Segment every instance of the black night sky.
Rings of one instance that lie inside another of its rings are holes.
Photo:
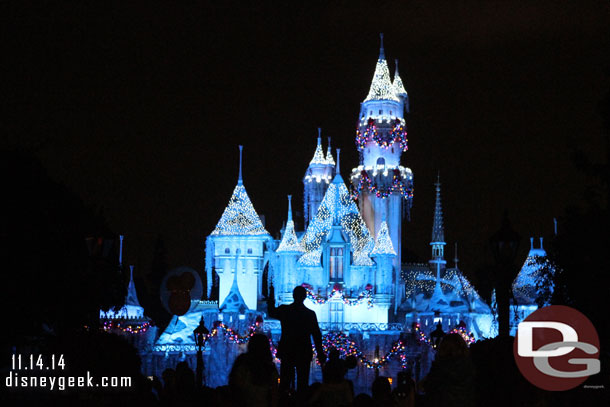
[[[440,170],[449,258],[453,258],[453,242],[459,241],[461,268],[469,275],[488,260],[487,240],[498,228],[505,207],[522,239],[522,259],[532,236],[551,236],[554,218],[562,215],[567,205],[579,202],[588,179],[573,166],[570,155],[577,146],[596,161],[602,158],[602,127],[598,105],[610,88],[610,24],[608,1],[566,1],[512,2],[462,1],[423,6],[415,2],[372,2],[358,6],[349,2],[257,2],[223,1],[188,5],[151,2],[108,2],[88,3],[14,2],[12,10],[3,12],[2,137],[2,148],[28,150],[38,157],[53,179],[68,186],[90,206],[103,208],[111,230],[126,235],[126,258],[142,273],[149,271],[154,243],[159,236],[166,242],[170,267],[185,265],[203,271],[205,238],[219,219],[237,180],[238,144],[244,144],[244,183],[258,213],[266,217],[267,229],[276,236],[286,216],[286,194],[295,194],[296,210],[301,210],[302,178],[314,152],[317,126],[342,150],[341,163],[343,178],[358,161],[354,138],[359,105],[368,92],[378,54],[379,32],[385,32],[385,50],[393,73],[395,57],[412,103],[408,120],[409,148],[401,162],[413,170],[415,178],[414,207],[404,237],[409,260],[427,261],[433,210],[434,180]]]

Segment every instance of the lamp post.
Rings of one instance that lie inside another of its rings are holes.
[[[203,380],[203,358],[202,354],[204,345],[208,335],[209,331],[204,324],[204,319],[202,315],[200,322],[198,326],[194,331],[195,341],[197,348],[197,355],[196,378],[196,383],[197,387],[201,387]]]
[[[497,288],[496,295],[498,311],[499,329],[499,336],[508,336],[510,331],[510,308],[511,284],[514,278],[515,270],[514,261],[516,257],[521,237],[517,232],[512,229],[506,210],[505,210],[501,227],[489,240],[496,264],[496,280]]]
[[[436,326],[436,329],[430,333],[431,341],[433,348],[437,350],[438,346],[445,335],[445,333],[442,328],[442,323],[439,321]]]

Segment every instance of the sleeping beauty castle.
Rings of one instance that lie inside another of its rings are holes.
[[[316,147],[312,146],[313,157],[304,172],[303,231],[295,229],[291,197],[283,205],[288,208],[280,239],[274,239],[257,213],[248,195],[242,173],[242,149],[240,145],[239,173],[234,191],[215,228],[206,239],[205,263],[207,298],[217,298],[217,302],[196,300],[187,315],[175,316],[158,340],[154,350],[165,353],[194,352],[193,330],[202,317],[211,330],[214,320],[243,329],[254,320],[266,317],[265,299],[273,285],[276,305],[292,303],[292,288],[303,285],[308,293],[305,305],[316,312],[322,331],[343,333],[359,344],[363,353],[373,358],[373,349],[386,346],[390,337],[395,339],[412,331],[416,325],[426,335],[439,325],[447,332],[460,324],[476,339],[490,336],[494,320],[490,307],[483,301],[456,265],[448,268],[444,256],[444,235],[440,180],[436,184],[436,206],[432,209],[431,260],[425,264],[402,264],[401,259],[401,239],[413,200],[413,171],[402,163],[408,147],[405,114],[409,112],[409,98],[398,71],[398,61],[392,78],[386,58],[382,38],[380,50],[369,92],[361,104],[354,143],[359,153],[359,164],[349,172],[342,168],[340,150],[332,151],[329,138],[325,153],[319,129]],[[279,335],[279,322],[265,319],[264,326],[274,337]]]

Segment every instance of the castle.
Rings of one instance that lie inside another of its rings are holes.
[[[233,193],[216,226],[205,241],[206,301],[193,298],[189,311],[182,315],[175,315],[143,359],[144,371],[157,373],[181,360],[193,361],[196,348],[193,332],[202,320],[213,334],[207,342],[204,360],[208,386],[223,385],[233,360],[243,347],[232,346],[230,342],[243,345],[252,329],[264,330],[275,342],[281,333],[279,321],[266,318],[266,299],[273,285],[276,305],[291,303],[294,286],[301,285],[307,289],[306,306],[315,311],[322,331],[331,343],[338,334],[364,361],[356,383],[366,389],[374,377],[364,371],[383,368],[386,375],[393,376],[395,370],[410,367],[417,378],[428,370],[431,357],[426,335],[439,325],[446,333],[459,325],[470,334],[470,340],[494,336],[496,321],[492,312],[457,266],[448,267],[444,258],[445,245],[440,180],[436,184],[436,203],[433,213],[431,260],[426,264],[403,264],[401,260],[403,225],[407,220],[413,199],[413,171],[401,164],[402,154],[408,150],[405,115],[409,110],[409,99],[396,65],[392,79],[385,55],[382,36],[380,51],[369,92],[361,105],[355,138],[360,163],[348,173],[341,168],[340,150],[333,156],[329,141],[325,154],[319,129],[313,156],[303,178],[303,231],[295,229],[291,197],[287,202],[286,222],[279,239],[274,239],[257,213],[247,193],[242,172],[242,146],[239,151],[239,174]],[[400,361],[390,363],[392,345],[399,337],[407,343]]]
[[[304,285],[308,291],[306,305],[315,311],[323,329],[340,331],[355,324],[377,324],[422,322],[429,327],[446,317],[443,326],[448,329],[462,321],[467,323],[477,337],[487,336],[492,320],[491,311],[457,267],[448,270],[444,256],[444,237],[439,182],[436,186],[437,193],[432,240],[432,259],[425,269],[401,264],[401,240],[403,225],[413,200],[413,171],[401,164],[401,157],[408,149],[405,115],[409,110],[408,96],[398,71],[397,60],[393,80],[386,60],[382,37],[380,51],[369,93],[361,104],[355,140],[360,158],[359,165],[351,170],[348,183],[344,180],[340,164],[340,150],[334,158],[329,143],[325,155],[319,130],[316,149],[304,176],[304,232],[295,230],[290,195],[285,227],[280,240],[273,239],[256,212],[247,194],[242,177],[242,149],[240,145],[240,163],[238,180],[232,196],[216,227],[206,239],[206,266],[208,295],[217,290],[219,311],[264,311],[263,298],[271,284],[275,287],[276,304],[292,303],[292,290],[297,285]]]

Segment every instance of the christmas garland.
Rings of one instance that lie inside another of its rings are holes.
[[[367,284],[365,288],[355,299],[351,299],[344,296],[342,287],[338,284],[334,285],[329,296],[325,297],[316,294],[311,291],[311,285],[305,283],[301,285],[307,290],[307,298],[317,304],[324,304],[327,302],[337,294],[343,299],[344,304],[351,306],[358,305],[366,301],[368,309],[373,307],[373,287],[371,284]]]
[[[396,118],[394,126],[388,137],[384,137],[381,133],[379,133],[375,124],[375,119],[369,118],[367,122],[367,126],[363,133],[359,128],[356,131],[356,145],[359,150],[363,150],[366,144],[369,139],[373,140],[378,146],[387,150],[395,143],[398,143],[403,152],[408,151],[408,144],[407,133],[400,120]]]
[[[358,348],[356,344],[341,332],[331,332],[323,336],[322,343],[323,349],[327,355],[330,349],[334,348],[338,350],[343,358],[352,356],[357,358],[366,368],[373,369],[379,369],[397,357],[399,357],[400,363],[403,369],[407,368],[408,362],[407,358],[406,345],[401,338],[392,344],[391,348],[384,356],[370,360],[366,357],[362,351]],[[420,342],[429,345],[429,340],[423,341],[420,338]],[[312,346],[314,353],[316,353],[315,347]],[[317,363],[319,363],[316,358]]]
[[[362,170],[360,174],[360,178],[357,188],[352,187],[352,199],[358,199],[361,189],[366,186],[371,194],[373,194],[379,198],[386,198],[394,192],[397,192],[406,199],[409,199],[413,197],[413,191],[411,188],[407,188],[402,181],[402,177],[398,168],[392,169],[393,175],[391,186],[386,189],[379,188],[377,184],[373,182],[366,171]]]
[[[366,368],[373,369],[379,369],[397,357],[399,358],[402,369],[407,368],[408,362],[405,342],[401,338],[393,343],[390,349],[384,356],[370,360],[365,355],[354,342],[341,332],[330,332],[322,336],[322,344],[325,354],[328,354],[330,349],[334,348],[338,350],[343,358],[351,356],[356,357]],[[242,336],[237,333],[236,331],[219,321],[214,322],[212,331],[206,335],[206,340],[214,336],[218,336],[222,333],[223,337],[236,344],[246,344],[254,334],[260,330],[263,319],[259,316],[254,324],[248,328],[248,333]],[[429,338],[421,331],[421,327],[418,322],[413,325],[413,332],[417,338],[419,343],[430,346],[431,342]],[[474,341],[474,337],[472,333],[467,333],[464,326],[459,326],[448,333],[457,333],[461,335],[469,347]],[[277,349],[269,338],[270,350],[273,356],[274,362],[278,363],[277,354]],[[317,357],[315,346],[312,345],[313,352]],[[316,363],[319,363],[316,357]]]
[[[474,336],[472,332],[467,332],[465,327],[462,326],[458,326],[450,331],[449,334],[455,333],[460,335],[464,340],[468,346],[475,342]]]
[[[127,324],[123,325],[120,321],[108,320],[110,321],[104,321],[102,329],[107,332],[113,330],[119,330],[125,333],[134,334],[138,334],[146,332],[150,328],[151,324],[147,322],[140,324]]]

